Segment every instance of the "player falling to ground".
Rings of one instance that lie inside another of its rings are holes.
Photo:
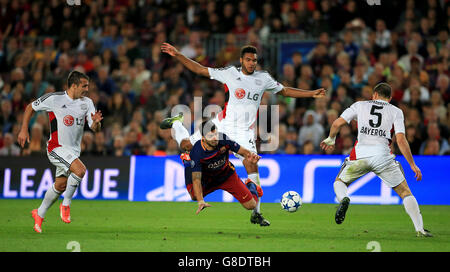
[[[28,105],[25,111],[21,129],[18,136],[18,142],[22,148],[29,139],[28,126],[30,119],[35,111],[47,111],[49,116],[50,126],[50,138],[47,144],[47,155],[51,163],[56,166],[55,182],[47,191],[39,208],[32,211],[32,215],[35,221],[34,230],[39,233],[43,232],[41,226],[44,218],[47,211],[60,196],[64,191],[64,198],[60,206],[60,215],[62,220],[66,223],[70,223],[70,206],[72,198],[77,188],[85,174],[86,168],[79,158],[81,150],[80,145],[84,129],[85,122],[86,118],[89,126],[94,132],[98,132],[101,128],[102,115],[100,111],[96,112],[94,105],[91,99],[87,97],[89,84],[89,77],[82,73],[77,71],[72,71],[69,75],[67,81],[68,91],[49,93],[44,95]]]
[[[374,172],[387,186],[392,188],[403,200],[403,204],[413,223],[418,236],[432,237],[429,231],[424,229],[422,217],[417,201],[411,192],[405,179],[403,168],[392,153],[390,147],[394,133],[400,150],[408,162],[418,181],[422,179],[421,171],[414,161],[409,145],[405,136],[405,132],[403,112],[395,106],[389,103],[392,95],[391,87],[385,83],[380,83],[374,87],[372,100],[356,102],[344,111],[339,118],[334,121],[330,130],[329,137],[320,143],[323,150],[332,150],[335,145],[335,138],[342,125],[357,119],[358,137],[353,149],[342,165],[339,173],[334,183],[334,189],[337,198],[340,203],[336,212],[335,218],[336,224],[341,224],[344,220],[350,201],[347,192],[347,186],[354,181],[369,172]]]
[[[326,92],[323,88],[311,91],[284,86],[272,78],[267,71],[256,71],[257,61],[257,49],[252,46],[246,46],[242,47],[240,55],[240,61],[241,67],[230,66],[223,68],[213,68],[205,67],[181,54],[176,48],[167,43],[163,43],[161,47],[162,52],[169,54],[175,58],[191,71],[197,74],[217,80],[224,84],[225,92],[227,101],[222,112],[215,117],[214,122],[219,132],[225,133],[231,139],[252,152],[257,153],[255,141],[256,139],[255,133],[258,109],[264,92],[268,91],[275,94],[280,94],[287,97],[300,98],[320,98],[325,97]],[[182,125],[182,115],[178,115],[164,120],[161,125],[162,129],[173,128],[176,140],[182,150],[187,151],[191,150],[193,145],[200,139],[199,133],[195,133],[190,137],[189,133],[186,128]],[[257,163],[251,163],[247,161],[241,156],[237,155],[246,169],[249,179],[260,185],[259,173]],[[260,211],[260,200],[251,217],[251,222],[263,226],[267,226],[271,223],[263,217]]]
[[[198,204],[197,214],[205,208],[212,206],[204,201],[204,196],[219,189],[225,190],[234,196],[242,205],[245,209],[252,210],[256,207],[259,198],[263,193],[261,188],[251,180],[247,180],[245,185],[238,176],[233,165],[229,160],[229,152],[230,150],[244,157],[249,161],[255,163],[260,159],[260,156],[242,147],[237,143],[231,140],[225,135],[218,132],[214,123],[211,120],[202,122],[200,129],[202,136],[201,140],[195,143],[190,153],[190,167],[186,167],[186,187],[193,200],[197,200]]]

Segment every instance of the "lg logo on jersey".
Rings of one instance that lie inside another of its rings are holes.
[[[244,89],[240,88],[239,88],[235,90],[235,94],[236,98],[241,99],[243,99],[246,95],[246,91]],[[258,101],[259,95],[260,94],[253,94],[253,96],[252,97],[250,92],[248,92],[247,95],[247,99],[251,100]]]
[[[67,126],[72,126],[76,120],[76,125],[82,126],[83,124],[84,126],[83,119],[75,118],[74,117],[70,115],[66,115],[63,119],[63,123]]]

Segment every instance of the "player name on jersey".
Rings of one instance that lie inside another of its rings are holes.
[[[360,131],[360,133],[361,133],[372,136],[377,136],[386,137],[386,130],[371,128],[363,126]]]

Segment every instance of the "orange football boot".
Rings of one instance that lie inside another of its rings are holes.
[[[44,219],[45,218],[41,218],[38,214],[37,209],[33,209],[31,213],[33,218],[35,222],[34,226],[34,230],[38,233],[42,233],[42,229],[41,226]]]

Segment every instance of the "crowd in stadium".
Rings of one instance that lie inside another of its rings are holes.
[[[194,75],[169,56],[160,52],[160,44],[166,41],[176,45],[183,54],[206,66],[217,67],[239,64],[239,45],[235,38],[244,36],[261,51],[268,36],[278,33],[305,34],[317,40],[317,45],[307,54],[294,53],[290,62],[283,64],[282,69],[269,70],[273,77],[284,85],[310,90],[322,87],[327,90],[328,97],[323,99],[286,99],[268,94],[263,97],[262,104],[278,104],[280,109],[279,144],[276,154],[322,154],[318,143],[328,135],[330,124],[354,101],[371,99],[372,89],[379,82],[387,82],[392,86],[393,94],[392,103],[404,110],[406,135],[414,155],[439,155],[450,154],[450,109],[449,52],[450,2],[437,0],[417,1],[382,1],[381,7],[372,7],[384,13],[371,12],[366,1],[347,0],[223,1],[192,0],[184,1],[144,0],[82,0],[80,6],[69,6],[63,1],[0,0],[0,155],[42,155],[46,153],[46,142],[49,136],[49,121],[45,112],[35,114],[30,129],[31,140],[25,149],[19,149],[16,140],[26,105],[46,93],[65,90],[68,73],[75,69],[86,73],[91,78],[89,95],[104,116],[102,132],[94,134],[86,129],[82,142],[82,155],[104,156],[155,155],[178,154],[180,151],[169,130],[158,129],[161,120],[169,116],[173,105],[184,104],[193,108],[193,97],[203,97],[203,105],[214,104],[224,107],[225,99],[223,87],[216,81]],[[356,139],[357,127],[353,123],[340,131],[333,154],[349,154]],[[217,33],[226,35],[226,42],[214,58],[207,55],[204,41]]]

